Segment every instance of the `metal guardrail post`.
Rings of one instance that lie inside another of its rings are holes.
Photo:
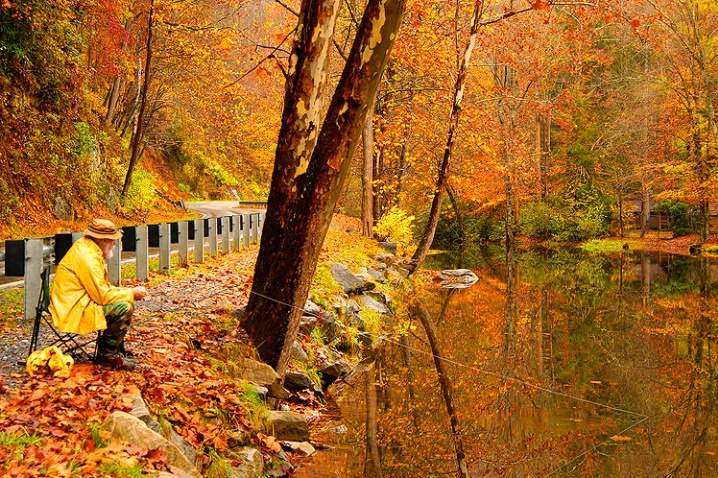
[[[258,212],[259,220],[259,231],[258,236],[259,240],[261,240],[263,227],[265,220],[266,216],[266,212],[260,212],[259,214]]]
[[[243,243],[245,249],[250,247],[250,214],[244,214],[241,217],[242,221]]]
[[[171,238],[170,231],[170,224],[164,223],[159,225],[159,273],[169,273],[171,266],[171,253],[170,242]]]
[[[148,280],[149,275],[149,232],[147,226],[136,226],[136,279],[142,281]]]
[[[41,285],[41,281],[40,276],[42,271],[43,257],[43,239],[27,239],[22,242],[24,242],[24,303],[24,318],[28,319],[34,316],[40,293]]]
[[[188,249],[189,229],[189,225],[188,221],[182,221],[178,223],[178,261],[179,265],[184,265],[188,263]]]
[[[117,241],[113,250],[113,257],[106,260],[108,267],[108,274],[110,283],[117,285],[119,285],[121,281],[121,241]]]
[[[230,251],[230,216],[223,216],[220,223],[222,225],[221,230],[222,252],[226,253]]]
[[[204,263],[204,242],[205,224],[205,220],[199,219],[195,221],[194,248],[194,261],[200,263]]]
[[[256,213],[251,215],[251,223],[252,235],[251,233],[252,243],[258,244],[259,240],[259,215],[260,214]]]
[[[209,241],[208,254],[210,257],[214,257],[218,254],[217,243],[217,218],[212,218],[208,221],[209,229],[208,227],[209,237]]]
[[[241,218],[238,214],[231,217],[232,224],[233,242],[233,250],[240,251],[241,247],[240,248],[241,238]]]

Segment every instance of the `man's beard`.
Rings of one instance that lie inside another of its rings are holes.
[[[106,247],[102,249],[103,255],[104,258],[107,259],[114,257],[114,246],[110,246],[112,247]]]

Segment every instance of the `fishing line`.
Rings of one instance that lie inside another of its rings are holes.
[[[613,436],[621,436],[651,418],[644,414],[579,397],[530,383],[526,381],[499,373],[481,369],[473,365],[466,364],[444,357],[392,340],[385,335],[369,334],[380,340],[432,358],[436,358],[450,364],[509,382],[517,383],[526,387],[571,400],[599,407],[620,413],[633,416],[640,419]],[[611,442],[610,438],[587,449],[550,472],[546,476],[550,476],[558,472],[563,468],[589,453]],[[263,294],[250,290],[248,292],[281,305],[300,310],[304,313],[313,317],[320,317],[315,313],[295,305],[287,303]],[[223,288],[219,291],[199,299],[195,302],[200,302],[232,289],[240,287],[246,284],[240,284]],[[183,307],[179,305],[173,310]]]

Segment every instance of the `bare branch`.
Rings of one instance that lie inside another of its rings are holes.
[[[284,3],[280,0],[273,0],[287,10],[295,16],[299,17],[299,13],[293,9],[289,6]]]

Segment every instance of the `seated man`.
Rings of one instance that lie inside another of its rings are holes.
[[[117,241],[122,237],[122,232],[117,230],[112,221],[94,218],[84,232],[84,236],[75,242],[59,264],[54,278],[49,309],[55,327],[60,331],[66,333],[85,334],[100,330],[104,330],[99,339],[97,360],[100,365],[121,369],[130,370],[134,369],[134,362],[124,357],[124,338],[131,323],[134,301],[143,299],[147,293],[140,287],[130,288],[113,286],[109,283],[105,260],[111,258]]]

